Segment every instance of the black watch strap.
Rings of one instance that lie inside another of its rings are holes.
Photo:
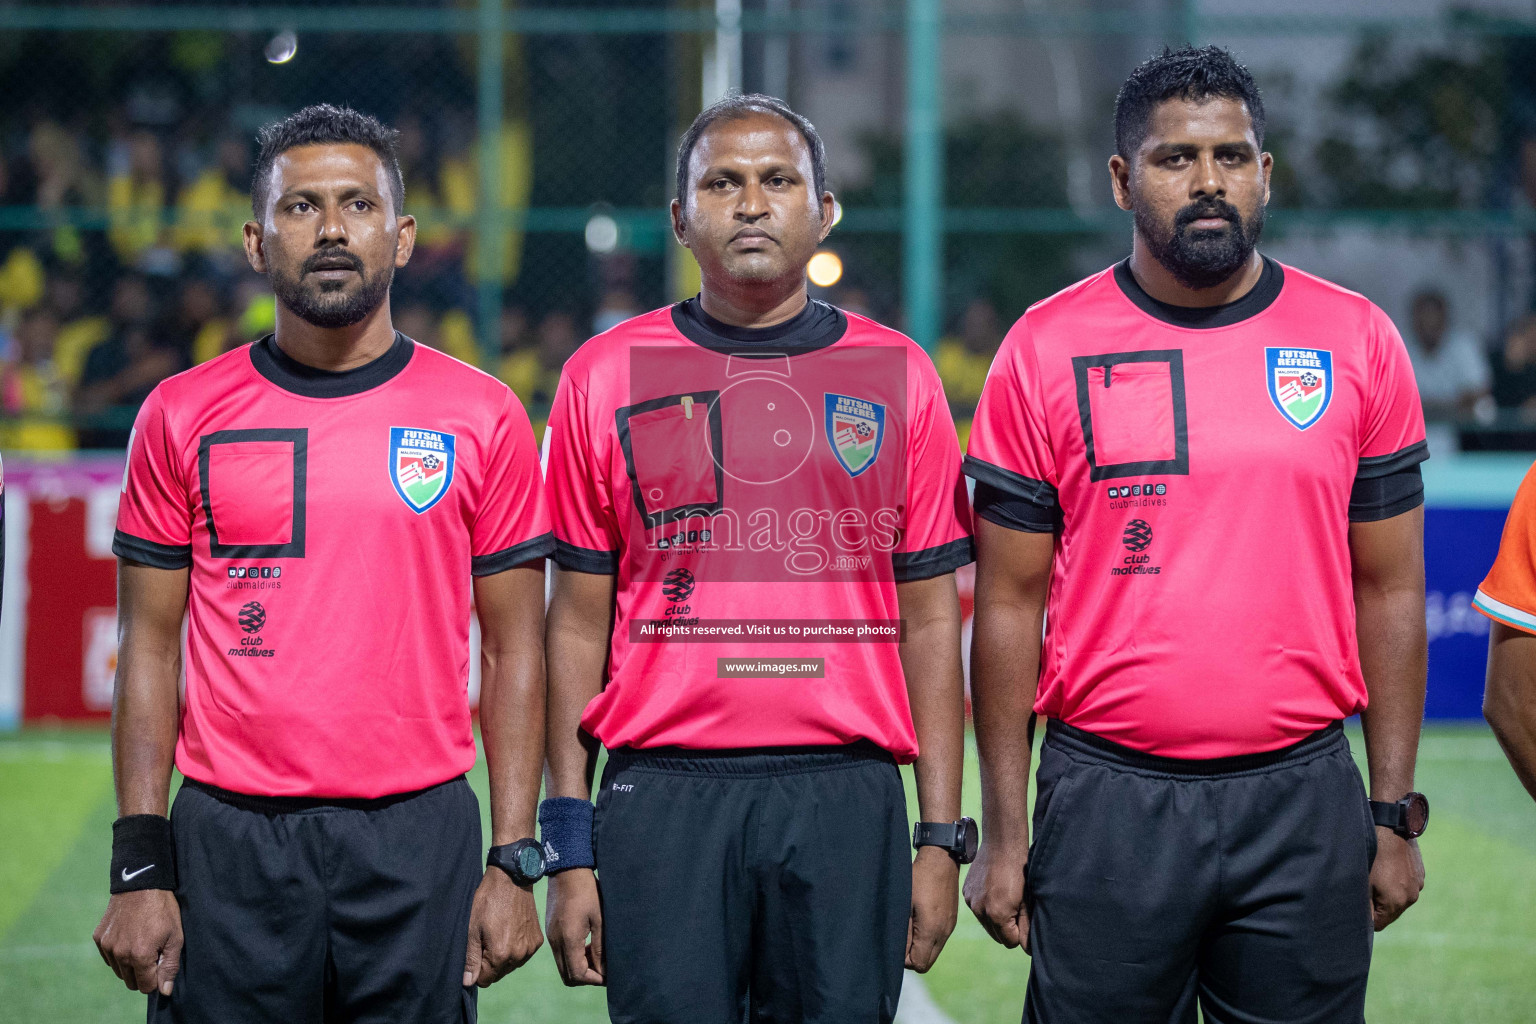
[[[936,846],[945,850],[961,865],[974,861],[977,850],[979,835],[976,823],[967,816],[953,822],[919,822],[914,826],[913,847]]]
[[[917,848],[925,846],[938,846],[951,851],[956,851],[960,845],[960,824],[955,822],[936,823],[932,822],[919,822],[914,826],[913,847]]]
[[[1395,831],[1402,826],[1405,816],[1404,808],[1397,802],[1387,802],[1371,800],[1370,807],[1374,824],[1391,829]]]

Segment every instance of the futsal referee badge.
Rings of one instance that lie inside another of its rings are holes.
[[[1330,405],[1333,390],[1331,351],[1296,348],[1266,348],[1266,370],[1269,395],[1280,413],[1296,427],[1304,430],[1317,421]]]
[[[885,406],[849,396],[825,393],[825,426],[828,439],[839,462],[852,477],[857,477],[870,467],[877,457],[883,440],[886,412]]]
[[[428,510],[446,494],[453,481],[455,461],[455,438],[452,434],[420,428],[392,427],[390,431],[390,447],[389,456],[391,479],[396,491],[405,503],[418,514]]]

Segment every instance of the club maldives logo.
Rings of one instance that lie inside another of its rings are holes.
[[[1306,429],[1320,418],[1331,402],[1333,381],[1330,351],[1295,348],[1266,348],[1266,374],[1269,394],[1277,409],[1298,429]]]
[[[693,593],[696,583],[695,575],[687,568],[678,568],[666,573],[663,582],[663,595],[670,601],[676,603],[686,602]]]
[[[260,602],[251,601],[242,606],[237,615],[237,621],[242,631],[248,634],[255,634],[260,633],[266,622],[266,610]]]
[[[399,496],[416,513],[423,513],[437,503],[447,493],[453,481],[455,461],[455,435],[422,428],[392,427],[390,431],[389,463],[392,483]]]
[[[1122,536],[1122,542],[1125,548],[1134,553],[1139,553],[1145,550],[1151,544],[1153,532],[1150,526],[1144,519],[1133,519],[1128,522]]]
[[[883,439],[886,413],[885,406],[850,396],[825,393],[825,423],[828,440],[839,462],[852,477],[858,477],[876,461]]]

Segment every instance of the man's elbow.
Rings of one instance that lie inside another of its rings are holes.
[[[1521,715],[1521,702],[1518,684],[1506,677],[1495,674],[1490,674],[1487,681],[1482,708],[1484,717],[1496,734],[1507,734]]]

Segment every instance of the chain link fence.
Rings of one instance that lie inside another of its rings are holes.
[[[963,426],[1003,331],[1029,304],[1126,254],[1130,219],[1111,204],[1106,170],[1114,92],[1134,63],[1171,42],[1228,44],[1254,70],[1267,99],[1276,172],[1265,246],[1273,255],[1363,291],[1389,311],[1431,368],[1455,364],[1456,388],[1426,387],[1426,401],[1465,447],[1526,444],[1536,412],[1536,216],[1536,6],[1523,1],[1452,7],[1430,0],[1290,5],[1284,15],[1250,0],[719,0],[583,1],[579,8],[486,0],[330,2],[320,5],[31,4],[0,10],[0,449],[37,450],[122,446],[137,405],[160,378],[267,333],[273,317],[271,292],[240,252],[256,128],[310,102],[348,103],[401,129],[407,208],[422,225],[416,258],[396,279],[394,318],[402,331],[503,377],[541,419],[564,358],[592,332],[695,291],[698,271],[671,239],[666,213],[676,139],[698,109],[729,86],[783,95],[823,130],[843,218],[826,244],[839,258],[816,293],[909,330],[932,350]]]

